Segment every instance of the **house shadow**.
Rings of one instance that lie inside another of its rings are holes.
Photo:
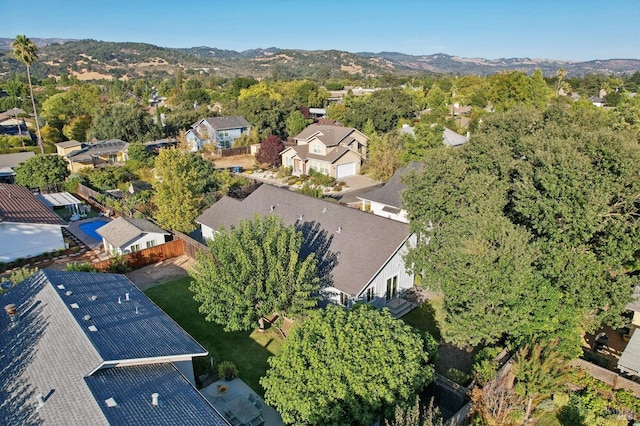
[[[317,259],[318,275],[320,278],[320,289],[324,288],[334,286],[333,276],[332,272],[338,262],[339,253],[333,252],[329,249],[334,235],[329,236],[328,232],[320,227],[320,224],[314,221],[308,222],[297,221],[295,224],[295,230],[301,232],[304,238],[300,254],[303,259],[313,253]]]

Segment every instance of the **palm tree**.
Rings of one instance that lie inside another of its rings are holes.
[[[36,124],[37,134],[37,140],[42,154],[44,154],[44,148],[39,125],[32,84],[30,74],[30,65],[38,58],[37,53],[38,49],[34,42],[33,42],[24,35],[18,35],[12,43],[13,53],[17,59],[26,65],[29,86]]]

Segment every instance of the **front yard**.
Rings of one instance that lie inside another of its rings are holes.
[[[198,312],[198,304],[192,299],[192,294],[188,289],[191,278],[185,277],[147,289],[144,293],[152,300],[203,346],[208,350],[215,363],[222,361],[230,361],[236,364],[239,377],[249,385],[258,395],[263,395],[264,392],[258,381],[265,373],[268,368],[267,358],[278,352],[283,342],[280,336],[274,328],[261,333],[257,331],[249,332],[223,332],[223,326],[205,321],[204,316]],[[202,359],[195,362],[196,376],[210,372],[210,359]]]

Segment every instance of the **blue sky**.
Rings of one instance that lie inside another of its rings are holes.
[[[392,51],[416,55],[442,53],[466,57],[499,58],[522,57],[580,61],[595,59],[629,58],[640,59],[640,0],[496,0],[492,1],[474,0],[439,1],[425,0],[361,0],[357,1],[347,0],[257,0],[216,1],[194,0],[113,0],[109,1],[33,0],[26,2],[3,0],[2,5],[3,14],[0,37],[13,38],[19,33],[29,37],[90,38],[95,40],[144,42],[166,47],[183,47],[206,46],[239,51],[256,48],[273,47],[312,50],[336,49],[352,52],[369,52]]]

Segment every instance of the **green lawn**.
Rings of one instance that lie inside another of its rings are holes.
[[[276,330],[270,329],[262,333],[257,331],[249,332],[224,332],[222,326],[204,320],[203,315],[198,312],[198,304],[193,299],[188,287],[191,280],[189,276],[147,289],[144,293],[179,324],[203,346],[207,349],[214,358],[214,362],[225,360],[232,361],[238,368],[240,378],[259,394],[263,396],[263,390],[259,383],[259,379],[263,376],[268,368],[267,358],[278,352],[283,342]],[[196,375],[202,375],[210,370],[210,361],[200,359],[195,362]]]
[[[443,298],[439,297],[430,300],[402,317],[402,320],[409,325],[427,332],[433,336],[436,340],[441,341],[441,335],[439,325],[442,320],[442,312]]]

